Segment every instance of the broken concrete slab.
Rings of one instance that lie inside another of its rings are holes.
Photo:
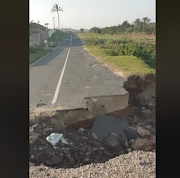
[[[98,138],[98,139],[103,140],[108,137],[110,133],[116,133],[120,136],[121,142],[123,142],[127,141],[127,139],[123,131],[125,129],[129,127],[129,123],[127,121],[123,120],[121,120],[117,118],[111,116],[103,115],[97,115],[99,116],[95,117],[91,131],[93,133],[95,133]]]
[[[94,117],[98,115],[99,114],[106,114],[126,109],[128,107],[128,103],[129,95],[127,91],[123,90],[123,91],[121,95],[109,96],[92,97],[86,98],[87,103],[87,107],[89,111],[91,111]]]

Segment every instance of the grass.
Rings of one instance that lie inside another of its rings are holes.
[[[51,52],[51,49],[38,49],[37,48],[36,53],[29,53],[29,64],[33,63],[34,62],[44,56],[50,52]]]
[[[146,64],[144,60],[140,58],[133,56],[111,56],[105,53],[104,50],[97,45],[86,45],[86,47],[89,52],[90,53],[103,63],[109,65],[114,69],[116,69],[120,71],[126,76],[135,75],[139,74],[140,75],[145,75],[150,73],[154,73],[155,75],[155,68],[153,68]],[[121,36],[116,34],[117,35],[111,35],[107,34],[103,35],[99,34],[94,34],[89,33],[85,34],[78,34],[79,37],[83,40],[84,44],[88,44],[93,37],[97,37],[106,41],[113,38],[114,39],[121,38]],[[149,44],[155,44],[155,40],[153,39],[144,39],[135,37],[132,39],[138,41],[136,42],[141,42]]]

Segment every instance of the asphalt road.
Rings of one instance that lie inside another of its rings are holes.
[[[58,47],[58,48],[49,55],[38,62],[34,64],[30,67],[30,107],[35,108],[38,103],[42,103],[47,104],[43,107],[52,108],[60,107],[69,109],[82,108],[86,108],[85,99],[83,98],[93,96],[100,96],[119,95],[125,80],[124,78],[116,75],[107,68],[102,66],[95,66],[99,63],[93,56],[89,55],[87,51],[83,49],[83,45],[81,39],[77,35],[72,33],[67,35],[66,37]]]

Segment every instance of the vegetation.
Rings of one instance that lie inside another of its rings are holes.
[[[51,52],[51,49],[43,49],[40,44],[39,46],[38,43],[29,43],[29,64],[33,63],[34,62],[48,53]]]
[[[86,46],[90,53],[94,55],[104,63],[108,63],[114,66],[114,68],[120,69],[120,70],[124,72],[125,75],[138,74],[143,75],[149,73],[155,73],[155,69],[156,65],[155,61],[156,59],[156,49],[155,42],[153,39],[143,38],[139,38],[121,37],[118,35],[110,35],[94,34],[90,33],[92,34],[79,34],[79,35],[81,39],[85,40]]]
[[[127,22],[129,21],[125,21],[120,25],[114,26],[102,28],[95,27],[91,28],[89,32],[92,33],[107,34],[111,34],[111,35],[115,34],[132,33],[132,36],[136,31],[136,33],[151,34],[155,34],[156,32],[156,24],[154,22],[150,23],[151,19],[145,17],[141,19],[143,20],[137,19],[131,24]]]
[[[64,10],[60,7],[59,6],[58,4],[54,4],[53,8],[52,8],[51,12],[57,12],[58,16],[58,29],[60,29],[60,25],[59,16],[59,11],[63,11]]]

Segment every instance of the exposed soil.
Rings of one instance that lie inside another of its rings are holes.
[[[37,124],[30,123],[29,129],[30,133],[29,140],[30,138],[30,151],[29,156],[30,162],[35,163],[35,165],[43,164],[49,167],[58,168],[75,168],[84,165],[92,163],[102,163],[107,161],[119,155],[128,153],[134,150],[151,151],[155,152],[156,147],[155,138],[156,133],[155,128],[155,108],[148,108],[142,111],[142,108],[131,105],[130,104],[129,109],[128,117],[123,118],[128,121],[130,125],[130,128],[137,132],[138,138],[134,140],[128,140],[128,145],[124,147],[121,145],[113,147],[102,141],[97,141],[98,138],[93,137],[91,133],[91,129],[87,129],[83,132],[78,132],[77,130],[69,129],[59,129],[54,125],[46,125],[45,123]],[[52,133],[61,133],[70,145],[63,144],[61,141],[56,145],[57,149],[54,149],[52,145],[46,141],[46,137]],[[146,130],[144,131],[149,134],[139,135],[138,130]],[[148,112],[144,114],[143,111],[150,111]]]

